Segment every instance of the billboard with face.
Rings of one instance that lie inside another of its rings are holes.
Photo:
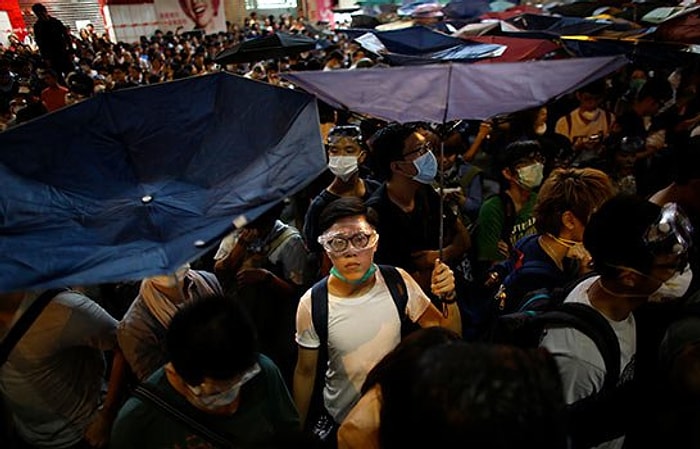
[[[226,31],[224,5],[222,1],[218,0],[156,0],[154,2],[160,28],[163,31],[178,31],[183,32],[197,30],[202,31],[206,34],[217,33],[221,31]]]

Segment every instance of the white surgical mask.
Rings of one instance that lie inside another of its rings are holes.
[[[414,160],[413,163],[418,173],[412,178],[415,180],[423,184],[431,184],[434,180],[437,173],[438,164],[435,155],[430,150]]]
[[[681,298],[687,292],[693,277],[693,273],[689,266],[686,266],[682,272],[677,272],[669,279],[662,283],[662,285],[653,293],[649,297],[649,302],[661,302]]]
[[[544,167],[542,163],[537,162],[530,165],[517,169],[518,179],[519,184],[524,188],[528,190],[531,190],[537,187],[542,183],[543,177],[543,171]]]
[[[237,399],[240,394],[241,387],[252,379],[262,371],[257,362],[254,366],[243,374],[241,379],[233,385],[227,390],[220,392],[206,395],[202,394],[200,386],[193,387],[187,384],[188,389],[193,393],[190,397],[191,402],[203,409],[213,410],[230,405]]]
[[[328,166],[332,173],[343,181],[347,181],[352,175],[358,171],[358,158],[355,156],[330,156]]]
[[[543,135],[546,133],[547,129],[547,125],[548,124],[544,123],[540,125],[535,129],[535,133],[538,135]]]

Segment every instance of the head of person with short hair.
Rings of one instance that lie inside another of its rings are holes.
[[[665,79],[656,77],[648,80],[642,85],[638,92],[632,107],[636,114],[642,117],[656,115],[665,103],[673,97],[673,90],[669,82]]]
[[[601,80],[588,84],[576,92],[576,97],[579,102],[579,110],[585,120],[592,121],[597,118],[597,114],[601,113],[600,106],[605,97],[605,81]]]
[[[637,196],[619,195],[607,201],[591,216],[584,233],[584,245],[592,256],[595,268],[601,277],[599,285],[607,298],[617,301],[627,301],[633,308],[645,302],[681,298],[686,292],[694,275],[688,266],[688,252],[692,244],[692,228],[687,217],[674,202],[661,207]]]
[[[591,168],[555,169],[541,186],[534,209],[535,225],[540,234],[548,234],[559,239],[565,243],[579,243],[583,241],[584,230],[591,216],[603,203],[614,195],[614,189],[610,179],[604,172]]]
[[[256,332],[250,319],[238,303],[221,296],[213,296],[188,303],[175,314],[167,331],[166,345],[169,362],[166,366],[166,373],[171,384],[193,405],[204,412],[216,414],[233,414],[239,406],[241,388],[259,372]]]
[[[502,187],[507,188],[516,187],[525,191],[532,191],[539,187],[543,181],[544,161],[540,144],[536,141],[517,141],[508,145],[500,154],[497,162],[500,172]]]
[[[380,235],[376,231],[377,219],[373,211],[367,208],[360,198],[352,197],[345,197],[336,200],[329,204],[320,215],[319,224],[320,235],[318,241],[327,253],[333,264],[331,274],[345,282],[353,284],[361,284],[367,281],[373,275],[376,268],[373,261]]]
[[[39,3],[36,3],[31,6],[32,11],[38,19],[39,20],[46,20],[50,17],[48,13],[47,9],[43,4]]]
[[[406,374],[412,381],[406,383],[405,389],[384,397],[381,416],[380,439],[384,449],[411,447],[506,449],[524,448],[563,449],[567,447],[565,406],[559,374],[553,359],[547,351],[486,344],[455,343],[432,348],[420,357]]]
[[[358,173],[359,165],[363,163],[367,155],[366,148],[360,127],[352,125],[344,125],[331,128],[326,139],[326,147],[329,160],[328,165],[330,171],[344,182],[348,182],[352,177]]]
[[[420,184],[429,184],[433,182],[437,173],[438,162],[433,152],[438,143],[437,137],[432,133],[415,125],[392,123],[379,130],[371,139],[372,154],[376,165],[376,172],[379,177],[388,181],[400,179],[405,180],[412,180]]]

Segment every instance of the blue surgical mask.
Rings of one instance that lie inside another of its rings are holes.
[[[354,285],[358,285],[362,284],[371,278],[375,273],[377,269],[376,265],[372,264],[370,267],[360,279],[356,280],[350,280],[345,277],[333,266],[330,270],[330,274],[342,281],[348,284]]]
[[[412,178],[415,180],[423,184],[431,184],[434,180],[437,173],[438,164],[435,155],[430,151],[427,152],[415,159],[413,163],[418,173]]]

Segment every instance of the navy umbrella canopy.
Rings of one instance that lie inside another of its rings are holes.
[[[3,187],[0,212],[0,291],[133,280],[156,274],[169,273],[207,251],[227,232],[252,220],[280,200],[300,189],[325,169],[325,156],[318,125],[316,101],[312,96],[222,73],[103,94],[0,134],[0,177]]]
[[[222,65],[227,64],[251,62],[290,56],[315,49],[316,45],[316,40],[303,35],[278,32],[273,34],[266,36],[244,41],[230,48],[224,50],[215,57],[214,61]]]

